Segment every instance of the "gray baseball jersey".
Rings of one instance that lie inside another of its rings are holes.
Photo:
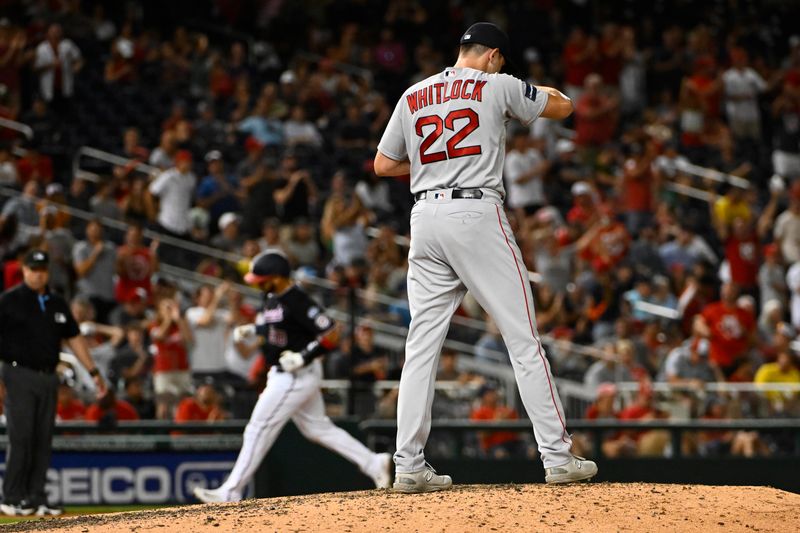
[[[512,76],[487,73],[469,68],[450,68],[409,88],[399,100],[378,148],[382,154],[397,161],[410,160],[411,192],[436,191],[415,203],[410,216],[411,234],[407,288],[411,318],[398,396],[398,427],[395,460],[397,474],[417,472],[425,469],[424,448],[429,434],[437,362],[452,316],[468,290],[493,318],[503,336],[516,377],[522,401],[532,422],[539,450],[546,468],[567,464],[571,459],[571,439],[566,429],[564,413],[536,327],[532,293],[524,261],[503,208],[503,170],[506,124],[512,117],[527,124],[539,117],[547,104],[548,94]],[[454,195],[453,188],[482,188],[482,197]]]
[[[548,94],[521,80],[505,74],[489,74],[475,69],[451,67],[410,87],[399,100],[377,149],[389,158],[400,161],[408,158],[411,162],[411,193],[448,188],[491,188],[504,195],[502,174],[505,151],[505,126],[509,119],[514,118],[527,125],[540,116],[546,105]]]

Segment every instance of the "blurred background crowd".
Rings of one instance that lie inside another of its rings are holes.
[[[3,289],[21,281],[20,259],[29,248],[42,248],[51,254],[51,288],[67,296],[100,366],[114,387],[108,396],[93,402],[85,375],[64,356],[58,418],[102,421],[153,418],[187,421],[246,417],[266,377],[257,346],[232,342],[231,328],[251,321],[259,302],[241,284],[251,258],[268,247],[287,253],[298,281],[329,307],[357,315],[352,332],[326,361],[326,377],[354,384],[346,413],[392,418],[397,388],[373,385],[400,377],[402,346],[385,339],[410,321],[404,294],[410,197],[407,179],[378,179],[371,170],[376,146],[398,97],[407,86],[453,64],[461,31],[475,20],[489,20],[506,29],[517,52],[518,78],[559,88],[573,99],[576,113],[562,124],[540,119],[529,128],[509,123],[505,175],[507,208],[534,285],[537,324],[558,380],[580,390],[567,405],[570,418],[617,419],[782,417],[798,415],[798,393],[791,390],[728,389],[714,384],[798,384],[797,332],[800,327],[800,32],[795,25],[800,9],[789,2],[697,2],[479,2],[391,0],[386,2],[178,1],[7,0],[0,2],[0,117],[28,125],[32,136],[0,128],[0,252]],[[517,413],[498,377],[508,362],[499,332],[475,302],[466,298],[449,337],[464,348],[443,353],[434,416],[483,420],[516,419]],[[682,443],[688,453],[755,455],[782,453],[783,436],[745,432],[703,432]],[[606,434],[601,445],[606,456],[669,454],[670,438],[658,430]],[[474,453],[499,457],[532,453],[534,443],[514,433],[492,432],[475,437]],[[86,157],[85,145],[120,158]],[[576,443],[591,453],[589,439],[576,434]],[[444,436],[431,444],[448,448]]]

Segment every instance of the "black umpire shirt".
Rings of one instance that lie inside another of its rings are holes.
[[[324,310],[314,302],[312,298],[295,285],[281,295],[269,294],[263,308],[256,316],[255,322],[257,333],[265,339],[262,351],[268,366],[277,365],[280,355],[285,349],[300,352],[320,336],[334,327],[335,322],[325,314]]]
[[[74,337],[81,333],[65,299],[47,290],[42,296],[22,283],[0,295],[0,355],[3,361],[41,371],[50,372],[54,371],[59,360],[62,340]]]

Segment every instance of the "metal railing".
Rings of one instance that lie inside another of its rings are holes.
[[[710,168],[700,166],[678,158],[674,163],[674,168],[684,173],[707,179],[721,183],[728,183],[736,187],[746,189],[750,187],[750,182],[746,179]]]
[[[23,134],[28,140],[33,139],[34,135],[34,131],[29,125],[3,117],[0,117],[0,127],[13,130]]]
[[[705,201],[710,203],[714,201],[715,196],[707,191],[683,184],[672,182],[667,182],[663,185],[666,189],[685,196]]]
[[[81,158],[85,157],[94,159],[117,166],[130,166],[134,169],[145,174],[152,175],[160,173],[161,169],[137,160],[118,155],[89,146],[80,146],[73,157],[72,164],[73,175],[77,175],[80,173],[86,173],[80,167]]]
[[[716,431],[790,432],[794,437],[794,455],[800,455],[800,419],[783,419],[703,420],[683,421],[661,420],[635,421],[603,420],[578,420],[568,419],[566,425],[570,431],[585,432],[592,435],[593,451],[593,458],[603,458],[602,444],[604,433],[628,430],[640,431],[661,430],[670,432],[670,457],[679,458],[683,455],[682,448],[684,433]],[[532,429],[530,421],[524,420],[481,421],[463,420],[432,420],[431,430],[455,434],[460,441],[457,446],[458,451],[463,449],[464,435],[480,431],[509,431],[530,433]],[[397,430],[397,420],[387,420],[369,419],[359,424],[360,429],[366,433],[368,445],[374,448],[378,436],[393,437]]]
[[[357,315],[354,321],[348,308],[329,307],[331,317],[344,324],[370,325],[375,332],[375,345],[399,354],[404,352],[408,329],[403,326]],[[502,392],[508,405],[516,405],[518,401],[516,380],[510,365],[472,358],[459,358],[463,370],[473,372],[493,379],[502,384]],[[145,230],[145,236],[196,253],[235,263],[243,257],[150,230]],[[199,284],[219,284],[220,279],[161,262],[159,273],[176,282],[194,289]],[[587,357],[594,360],[609,357],[602,350],[545,335],[541,336],[543,342],[562,352]],[[407,306],[407,300],[373,293],[360,289],[355,289],[355,296],[361,300],[374,302],[389,306]],[[559,387],[567,387],[562,393],[567,403],[573,398],[582,402],[590,400],[593,391],[578,392],[581,384],[570,385],[566,380],[558,380]],[[455,326],[472,330],[482,334],[488,330],[486,322],[466,317],[454,316],[451,323]],[[475,355],[476,351],[474,344],[448,338],[443,346],[461,353]],[[236,290],[244,294],[253,305],[259,305],[261,294],[255,289],[243,284],[234,284]],[[54,204],[58,209],[86,221],[97,218],[95,214],[60,204]],[[324,278],[304,278],[302,282],[324,291],[337,289],[335,284]],[[671,309],[638,302],[656,315],[671,318],[677,317],[677,312]],[[100,221],[109,228],[124,231],[129,225],[119,220],[101,217]],[[486,349],[486,354],[501,362],[508,358],[505,353]],[[0,195],[19,196],[20,191],[0,186]],[[90,157],[105,156],[102,151],[90,152]]]
[[[80,167],[81,158],[92,158],[114,165],[131,165],[138,171],[148,174],[159,172],[157,168],[138,161],[84,145],[76,153],[73,159],[73,170],[76,174],[84,172]],[[242,260],[242,255],[225,252],[187,240],[177,238],[151,230],[145,230],[145,236],[194,253],[232,263]],[[359,317],[355,323],[369,323],[377,331],[376,344],[400,352],[404,349],[404,341],[408,332],[407,328],[393,324]],[[486,362],[475,360],[475,371],[488,374],[506,384],[508,399],[516,395],[516,383],[510,368],[503,365],[482,364]],[[725,181],[739,187],[747,186],[747,180],[680,161],[675,166],[681,171],[716,181]],[[606,357],[602,351],[589,346],[580,345],[542,334],[542,341],[569,353],[596,359]],[[176,280],[192,279],[196,283],[219,283],[219,279],[194,273],[190,270],[162,264],[162,273]],[[355,296],[362,300],[389,306],[407,306],[407,300],[369,292],[362,289],[355,289]],[[680,313],[673,309],[644,302],[636,302],[635,308],[653,315],[673,320],[680,317]],[[484,334],[488,328],[485,321],[455,316],[451,320],[455,326],[471,329]],[[676,183],[667,183],[668,188],[680,189],[683,194],[711,201],[715,195],[702,190]],[[465,353],[475,354],[474,345],[449,338],[445,343],[446,347]],[[325,278],[304,278],[304,282],[319,289],[330,290],[338,288]],[[77,217],[87,220],[97,218],[94,214],[59,204],[57,208]],[[124,230],[128,225],[120,221],[103,217],[101,221],[104,225],[119,230]],[[338,320],[347,323],[351,318],[347,310],[333,308],[330,313]],[[258,297],[258,291],[240,284],[235,287],[252,298]],[[542,279],[537,272],[528,272],[529,278],[535,284]],[[17,195],[18,191],[0,187],[0,194]],[[395,241],[402,245],[409,244],[405,237],[397,236]],[[491,352],[499,358],[505,358],[505,353]],[[369,233],[373,235],[379,230],[370,227]],[[9,127],[1,122],[0,126]]]
[[[224,252],[212,247],[168,235],[149,229],[145,229],[142,234],[148,239],[158,239],[160,243],[166,244],[195,253],[234,263],[242,259],[240,255]],[[86,221],[99,220],[103,226],[124,232],[129,227],[128,223],[115,219],[98,215],[94,213],[75,208],[64,204],[48,202],[44,200],[36,199],[39,201],[52,206],[72,216]],[[15,197],[23,195],[20,191],[8,187],[0,186],[0,196]]]
[[[344,73],[360,77],[371,81],[373,77],[372,72],[368,69],[351,64],[342,62],[334,62],[332,67]],[[295,55],[299,58],[317,63],[326,58],[321,55],[307,51],[297,51]]]
[[[132,446],[142,450],[196,448],[205,444],[210,448],[221,447],[235,449],[241,444],[241,435],[247,422],[244,418],[212,422],[178,422],[155,420],[121,421],[112,426],[88,422],[58,422],[55,427],[56,438],[54,444],[61,449],[95,449],[99,445],[109,449],[117,448],[130,450]],[[791,437],[794,449],[785,452],[800,456],[800,419],[742,419],[678,421],[672,420],[625,421],[615,420],[585,420],[567,419],[566,424],[570,432],[590,434],[594,459],[603,457],[602,442],[607,435],[623,431],[667,431],[670,435],[669,457],[674,459],[683,457],[683,435],[700,432],[724,432],[755,431],[761,434],[780,434]],[[531,435],[532,429],[530,421],[524,419],[489,421],[477,421],[466,419],[433,419],[431,426],[432,432],[453,434],[458,442],[454,452],[463,456],[466,437],[480,432],[503,431],[517,432]],[[367,446],[376,450],[378,442],[394,438],[398,423],[393,419],[368,419],[360,422],[359,427],[367,436]],[[6,426],[0,426],[0,446],[6,442]],[[351,417],[335,419],[339,421],[357,421]]]

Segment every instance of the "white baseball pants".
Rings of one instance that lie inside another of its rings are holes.
[[[430,432],[434,384],[439,355],[449,327],[451,317],[468,289],[495,321],[507,346],[522,400],[533,428],[545,468],[567,463],[571,458],[571,439],[566,429],[564,413],[536,327],[532,292],[523,260],[504,212],[500,194],[485,188],[483,199],[452,199],[450,189],[443,189],[416,203],[411,212],[411,239],[409,257],[408,286],[411,320],[399,390],[397,448],[394,457],[397,473],[416,472],[424,467],[424,448]]]
[[[334,425],[326,415],[324,403],[320,389],[322,370],[319,358],[310,365],[294,373],[279,372],[275,366],[269,372],[266,387],[259,397],[244,432],[242,446],[233,469],[220,490],[230,496],[229,501],[240,501],[243,492],[286,423],[291,419],[304,437],[313,442],[320,444],[341,455],[358,466],[365,475],[373,476],[382,468],[378,456],[344,430]]]

